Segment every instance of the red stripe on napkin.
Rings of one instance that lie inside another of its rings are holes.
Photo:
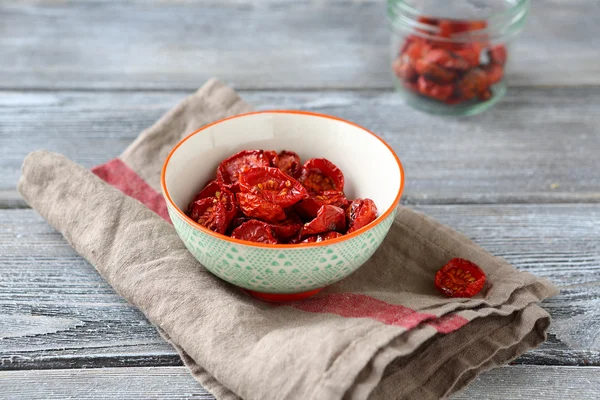
[[[366,295],[351,293],[333,293],[321,297],[311,298],[291,304],[292,307],[308,312],[336,314],[348,318],[370,318],[388,325],[393,325],[411,329],[424,322],[433,327],[441,333],[449,333],[465,325],[469,321],[462,317],[455,315],[446,316],[439,318],[432,314],[420,313],[410,308],[399,305],[390,304]]]
[[[446,334],[458,329],[466,324],[469,320],[457,315],[446,315],[439,318],[432,314],[420,313],[410,308],[399,305],[390,304],[366,295],[351,293],[333,293],[288,304],[287,305],[306,312],[335,314],[348,318],[370,318],[385,324],[399,326],[411,329],[422,323],[431,326],[441,333]],[[117,158],[106,163],[92,168],[92,172],[109,184],[117,188],[127,195],[139,201],[166,220],[170,222],[164,198],[149,185],[121,160]]]
[[[120,159],[116,158],[104,164],[92,168],[92,172],[104,181],[120,190],[125,194],[141,202],[157,214],[167,221],[171,223],[167,210],[166,203],[163,197],[150,186]]]

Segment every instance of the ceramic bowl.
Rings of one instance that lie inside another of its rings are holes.
[[[291,300],[306,297],[350,275],[369,259],[383,241],[394,219],[404,184],[404,173],[399,159],[390,146],[374,134],[355,124],[332,116],[298,111],[264,111],[240,115],[215,122],[202,128],[183,139],[170,153],[163,166],[161,183],[169,214],[176,230],[188,249],[201,264],[218,277],[267,300]],[[222,160],[244,149],[273,149],[279,151],[285,149],[297,152],[303,161],[313,157],[329,159],[343,171],[345,178],[344,192],[349,199],[369,197],[374,201],[379,211],[379,217],[370,224],[350,234],[324,242],[296,245],[271,245],[242,241],[213,232],[198,224],[186,216],[184,211],[194,196],[209,180],[214,179],[216,168]]]

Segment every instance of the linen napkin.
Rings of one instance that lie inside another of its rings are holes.
[[[536,304],[558,291],[546,280],[516,270],[505,261],[486,252],[463,235],[418,212],[402,206],[385,241],[371,259],[354,274],[307,300],[278,305],[254,299],[208,272],[189,253],[169,222],[159,185],[160,169],[169,151],[183,136],[216,119],[251,110],[233,90],[213,79],[150,127],[118,158],[89,171],[58,154],[42,151],[34,152],[25,159],[18,188],[25,200],[56,228],[82,256],[88,260],[119,294],[141,310],[175,348],[194,377],[218,399],[434,399],[448,396],[465,386],[483,371],[507,362],[544,341],[551,317]],[[467,258],[481,266],[489,277],[483,292],[472,298],[449,299],[437,293],[432,280],[436,271],[453,257]]]

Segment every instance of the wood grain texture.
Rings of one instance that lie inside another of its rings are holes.
[[[0,3],[2,22],[0,26],[0,88],[25,89],[39,88],[46,89],[193,89],[211,76],[218,76],[240,88],[258,89],[273,88],[391,88],[387,22],[384,0],[268,0],[102,1],[17,1],[5,0]],[[598,2],[586,0],[547,0],[533,3],[527,29],[515,43],[512,54],[515,61],[509,72],[511,84],[523,86],[542,85],[596,85],[600,83],[600,56],[596,44],[600,26],[596,23],[600,8]]]
[[[151,367],[149,368],[118,368],[62,370],[5,371],[0,373],[0,399],[21,400],[56,399],[75,398],[81,400],[99,400],[120,399],[137,400],[166,399],[189,399],[210,400],[214,398],[195,382],[184,367]],[[506,400],[514,399],[587,400],[597,399],[597,395],[600,391],[600,367],[591,367],[506,366],[489,371],[481,375],[464,390],[451,397],[452,400],[473,399]]]
[[[164,342],[138,311],[120,299],[87,262],[80,258],[64,240],[32,210],[0,210],[0,349],[0,370],[117,366],[181,365],[172,348]],[[421,206],[416,208],[465,233],[494,254],[504,257],[516,267],[551,279],[562,289],[562,293],[542,304],[554,317],[549,341],[541,347],[522,356],[516,363],[559,365],[600,365],[600,283],[600,205],[557,205]]]
[[[336,115],[358,123],[382,136],[396,151],[404,164],[407,180],[403,201],[407,203],[438,203],[600,202],[600,159],[597,155],[600,148],[600,88],[515,88],[492,110],[473,118],[445,118],[432,116],[412,110],[392,91],[352,91],[300,92],[279,91],[241,92],[242,97],[260,109],[287,108],[309,110]],[[44,148],[61,153],[88,167],[102,163],[120,154],[138,134],[186,96],[187,92],[146,92],[124,93],[102,92],[22,92],[2,91],[0,97],[0,204],[6,207],[22,206],[14,192],[23,158],[32,150]]]

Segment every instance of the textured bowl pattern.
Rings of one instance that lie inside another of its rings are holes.
[[[336,282],[351,274],[369,259],[384,239],[396,215],[397,208],[377,225],[363,233],[348,240],[327,246],[265,248],[241,245],[220,239],[200,231],[183,218],[168,203],[168,211],[176,230],[188,249],[199,262],[211,272],[222,279],[237,286],[264,293],[294,293],[308,291],[326,286]]]

